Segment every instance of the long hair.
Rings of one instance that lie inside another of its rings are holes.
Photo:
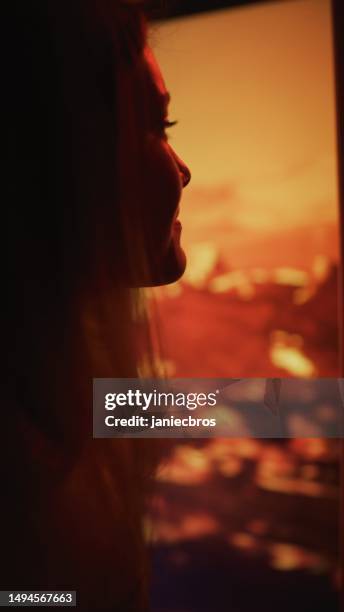
[[[142,356],[154,367],[153,350],[147,314],[138,284],[149,285],[149,273],[142,232],[139,192],[145,102],[138,82],[136,96],[129,76],[145,45],[145,22],[141,8],[110,0],[15,0],[5,8],[3,27],[5,46],[3,76],[4,130],[7,162],[5,176],[6,206],[5,235],[9,284],[6,293],[7,309],[3,326],[6,383],[2,399],[2,416],[6,441],[1,450],[1,476],[4,493],[2,528],[2,584],[9,589],[79,589],[80,609],[145,610],[146,569],[142,527],[145,498],[159,450],[142,440],[92,440],[92,377],[137,377]],[[119,126],[125,124],[125,143],[121,141]]]

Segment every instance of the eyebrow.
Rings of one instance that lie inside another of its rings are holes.
[[[169,92],[167,91],[165,94],[161,95],[162,102],[165,114],[168,115],[168,110],[169,104],[171,100],[171,96]]]
[[[151,99],[152,106],[151,107],[155,116],[160,117],[164,116],[164,117],[168,115],[168,106],[171,99],[171,94],[167,91],[163,93],[155,86],[152,92],[153,97]]]
[[[171,97],[170,92],[162,93],[158,90],[156,90],[157,97],[160,105],[165,109],[166,111],[171,99]]]

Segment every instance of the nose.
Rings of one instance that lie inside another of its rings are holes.
[[[178,156],[174,150],[173,149],[173,153],[177,164],[181,175],[183,188],[187,186],[189,183],[191,179],[191,172],[190,170],[183,160]]]

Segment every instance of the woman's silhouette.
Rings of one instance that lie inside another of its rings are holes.
[[[166,135],[168,95],[160,71],[146,42],[146,28],[142,5],[109,0],[14,0],[5,7],[2,25],[5,50],[2,56],[3,123],[6,149],[5,193],[5,243],[9,282],[6,292],[7,308],[4,324],[5,386],[2,398],[3,443],[1,449],[2,522],[0,527],[2,588],[21,590],[77,590],[79,610],[139,611],[148,609],[145,547],[142,532],[142,519],[150,478],[160,450],[143,440],[92,440],[92,377],[137,377],[142,359],[154,366],[151,337],[139,287],[169,283],[182,276],[186,259],[180,244],[179,202],[183,188],[190,180],[190,172],[169,145]]]

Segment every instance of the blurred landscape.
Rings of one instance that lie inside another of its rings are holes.
[[[148,530],[155,543],[152,601],[153,610],[171,612],[226,611],[249,612],[253,607],[271,612],[293,610],[311,612],[339,612],[338,595],[339,582],[338,569],[338,443],[332,440],[308,439],[283,441],[242,439],[235,440],[213,439],[191,444],[182,442],[174,449],[168,462],[160,471],[158,489],[153,508],[153,524]]]
[[[158,297],[161,336],[168,374],[175,377],[315,377],[337,377],[338,370],[338,266],[323,255],[317,255],[310,270],[283,266],[268,270],[263,268],[243,269],[229,269],[223,260],[216,257],[216,250],[209,245],[201,252],[200,246],[198,261],[179,283],[159,289]]]
[[[338,612],[339,564],[339,441],[314,437],[289,440],[225,439],[178,441],[160,471],[149,532],[154,544],[155,569],[152,596],[154,612],[250,612],[255,605],[268,612],[296,610],[301,612]],[[214,248],[202,246],[195,249],[196,262],[189,273],[177,284],[159,289],[157,296],[165,367],[171,377],[257,377],[306,378],[338,376],[338,357],[337,264],[324,255],[318,255],[308,269],[290,267],[231,269]],[[324,397],[313,397],[311,404],[327,419],[332,420],[333,397]],[[240,403],[232,408],[240,412]]]

